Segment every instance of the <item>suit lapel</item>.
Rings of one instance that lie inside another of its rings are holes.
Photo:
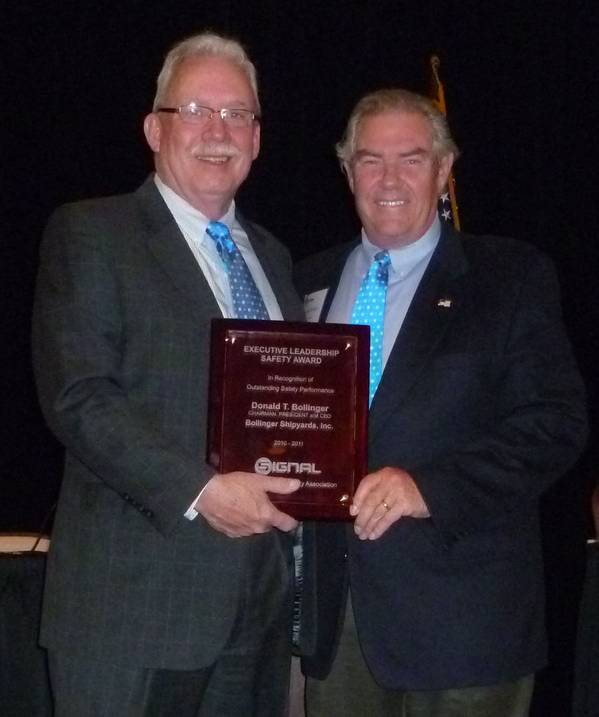
[[[416,382],[457,313],[464,297],[467,262],[459,239],[451,229],[444,229],[442,236],[415,294],[385,368],[382,379],[370,409],[369,431],[372,438],[403,399],[410,387]]]
[[[187,243],[151,178],[140,187],[137,193],[148,233],[148,246],[149,250],[176,287],[187,297],[191,312],[199,311],[203,317],[208,313],[217,317],[222,313],[213,293]]]
[[[301,304],[291,282],[291,269],[276,261],[273,257],[272,248],[269,248],[269,242],[265,238],[264,230],[245,219],[238,209],[236,215],[237,220],[242,226],[246,233],[254,251],[273,291],[285,320],[294,320],[299,321],[304,320]]]
[[[237,210],[236,218],[243,228],[247,235],[251,245],[274,293],[282,313],[285,318],[288,310],[285,304],[286,288],[282,283],[281,267],[275,266],[271,255],[263,238],[245,218]]]

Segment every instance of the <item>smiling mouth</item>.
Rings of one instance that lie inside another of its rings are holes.
[[[376,204],[383,207],[395,207],[404,206],[408,202],[405,200],[378,200]]]
[[[221,155],[211,156],[201,155],[197,155],[195,159],[213,164],[221,165],[226,163],[232,158],[229,156]]]

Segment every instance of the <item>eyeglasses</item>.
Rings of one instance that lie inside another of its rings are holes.
[[[239,108],[225,108],[215,109],[197,104],[196,102],[191,102],[187,104],[175,107],[158,107],[155,112],[161,112],[178,114],[183,121],[188,123],[201,125],[207,123],[215,115],[219,115],[225,124],[232,128],[242,128],[250,126],[254,120],[259,121],[260,117],[250,110]]]

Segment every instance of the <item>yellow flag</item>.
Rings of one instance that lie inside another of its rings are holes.
[[[441,196],[439,200],[439,213],[442,221],[446,221],[451,222],[456,229],[460,230],[460,224],[455,184],[455,179],[452,171],[449,176],[446,191]],[[440,63],[438,56],[434,55],[430,57],[431,77],[431,88],[430,95],[433,102],[440,112],[447,116],[447,111],[444,87],[439,75]]]

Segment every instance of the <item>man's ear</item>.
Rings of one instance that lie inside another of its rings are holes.
[[[252,128],[253,134],[253,148],[252,159],[255,160],[258,155],[260,150],[261,136],[261,127],[259,122],[254,122],[254,127]]]
[[[160,148],[161,132],[161,124],[158,116],[154,113],[150,113],[145,117],[143,127],[146,140],[153,152],[158,152]]]
[[[347,162],[343,162],[342,166],[342,170],[346,176],[352,195],[354,192],[354,180],[352,170],[350,164]]]
[[[440,158],[438,161],[437,180],[437,185],[438,193],[441,193],[447,185],[448,180],[454,161],[454,153],[448,153]]]

